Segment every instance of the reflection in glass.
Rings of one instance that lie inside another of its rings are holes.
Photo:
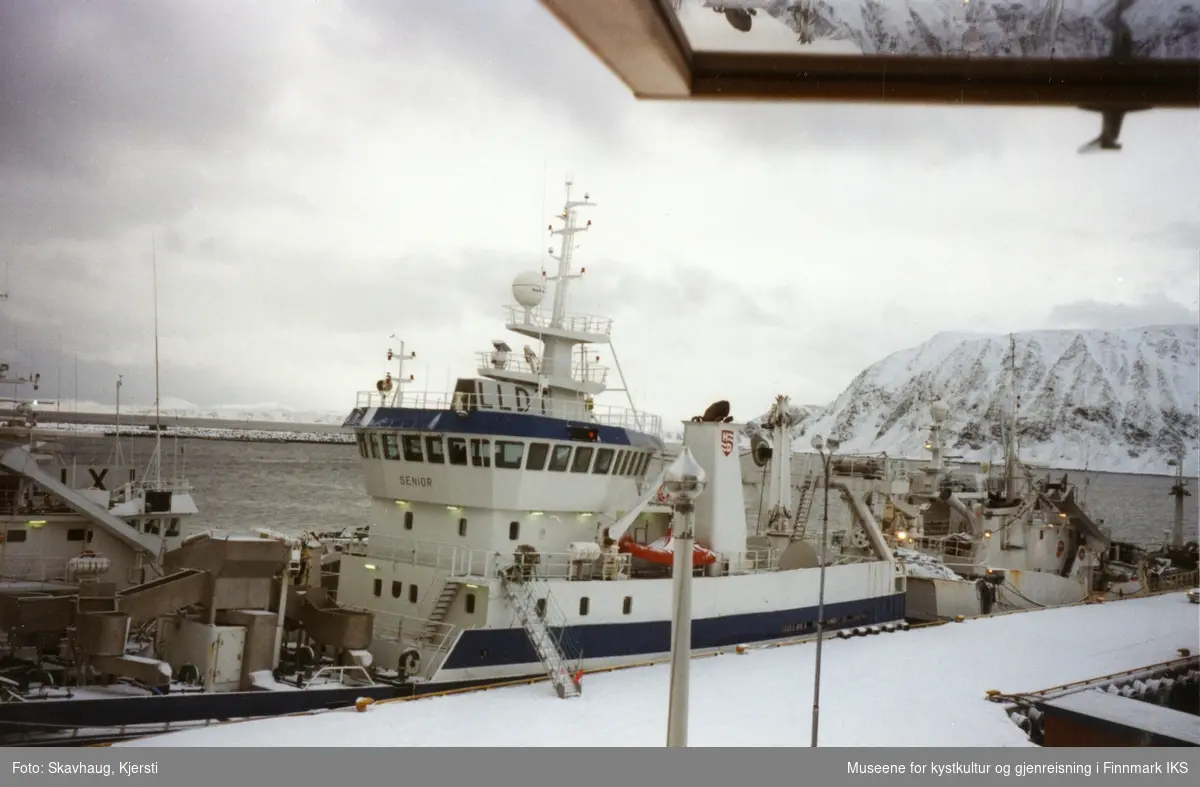
[[[1134,57],[1161,59],[1200,59],[1200,3],[1162,0],[671,0],[671,5],[694,51],[850,54],[967,57],[1009,57],[1071,59],[1094,59],[1112,56],[1118,16],[1128,29]]]

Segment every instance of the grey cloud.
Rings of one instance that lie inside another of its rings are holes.
[[[374,55],[392,62],[395,68],[405,68],[414,50],[426,48],[453,54],[475,68],[475,78],[486,84],[497,85],[539,101],[541,106],[595,139],[616,146],[627,129],[627,111],[635,107],[635,100],[624,85],[536,0],[505,0],[501,2],[447,2],[432,4],[390,0],[349,0],[348,6],[379,29]]]
[[[708,269],[671,259],[657,260],[651,274],[644,266],[605,259],[596,261],[596,275],[589,275],[577,296],[580,310],[602,309],[618,320],[622,314],[638,314],[640,318],[653,313],[697,315],[702,319],[707,315],[718,322],[758,328],[783,328],[788,322],[783,316],[787,295],[764,287],[761,293],[753,283],[720,276]]]
[[[1051,327],[1084,329],[1091,328],[1109,329],[1138,327],[1150,325],[1200,324],[1200,312],[1170,300],[1160,294],[1137,303],[1126,304],[1083,300],[1056,305],[1052,308],[1048,319]]]
[[[442,257],[330,258],[261,255],[208,237],[193,242],[181,233],[173,233],[159,247],[158,269],[161,331],[165,334],[175,327],[214,326],[216,334],[231,335],[264,330],[301,332],[306,334],[371,333],[386,335],[405,323],[453,327],[467,314],[503,301],[514,271],[521,265],[499,254],[480,249]],[[140,254],[125,256],[116,251],[103,258],[76,252],[52,252],[29,256],[19,283],[52,276],[61,281],[56,291],[24,286],[6,309],[26,331],[54,331],[66,315],[63,304],[70,303],[70,330],[79,334],[80,351],[102,353],[107,347],[121,347],[149,330],[152,313],[150,238]]]
[[[114,233],[130,223],[167,221],[203,199],[213,199],[225,184],[214,170],[235,162],[278,89],[284,64],[280,43],[267,33],[273,18],[258,6],[232,2],[156,4],[74,2],[70,0],[0,0],[0,189],[0,246],[14,247],[37,238],[85,238]]]
[[[1145,240],[1160,243],[1168,247],[1182,249],[1196,253],[1200,253],[1200,221],[1177,221],[1169,224],[1157,231],[1144,233],[1140,237]]]
[[[7,318],[0,318],[0,327],[7,346],[0,350],[0,360],[11,364],[10,377],[24,377],[36,373],[41,375],[40,388],[36,393],[30,387],[14,391],[11,386],[0,386],[0,396],[38,399],[44,402],[77,399],[84,401],[114,402],[116,375],[123,374],[122,401],[143,405],[154,402],[153,334],[144,338],[145,360],[139,363],[114,364],[108,361],[90,358],[86,353],[78,353],[63,335],[61,347],[55,329],[36,330],[30,325],[19,326]],[[268,399],[272,392],[239,385],[235,381],[165,359],[159,364],[164,397],[184,393],[186,399],[204,403],[225,401],[241,394],[248,399]],[[14,337],[20,342],[16,350],[10,342]]]

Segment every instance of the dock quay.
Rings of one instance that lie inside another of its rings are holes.
[[[1200,623],[1184,592],[1148,597],[1022,612],[826,641],[822,702],[822,746],[1036,746],[1026,729],[1014,722],[1003,698],[1097,680],[1093,676],[1116,676],[1179,659],[1181,649],[1196,649]],[[541,682],[410,699],[384,700],[354,708],[280,718],[222,724],[113,744],[120,746],[506,746],[662,747],[666,725],[669,669],[659,664],[586,675],[581,697],[563,703]],[[809,738],[810,685],[795,676],[811,674],[815,649],[799,642],[777,647],[740,647],[695,660],[692,667],[691,746],[805,746]]]

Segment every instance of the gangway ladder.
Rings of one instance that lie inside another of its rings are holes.
[[[446,582],[420,635],[419,639],[427,643],[439,645],[436,640],[451,606],[459,593],[461,585],[458,581],[450,579]]]
[[[792,530],[794,540],[798,540],[804,537],[811,510],[816,494],[816,490],[818,486],[816,473],[810,470],[800,490],[800,498]]]
[[[537,612],[535,594],[530,582],[502,574],[502,584],[517,613],[519,619],[546,673],[560,698],[566,699],[581,695],[580,687],[568,670],[566,660],[543,617]]]

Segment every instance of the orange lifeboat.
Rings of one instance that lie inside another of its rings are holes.
[[[669,530],[667,535],[648,544],[643,544],[634,540],[627,535],[621,538],[618,546],[620,551],[648,561],[657,564],[670,566],[674,564],[675,555],[673,537]],[[715,553],[695,543],[693,549],[692,561],[693,567],[704,566],[712,564],[717,560]]]

